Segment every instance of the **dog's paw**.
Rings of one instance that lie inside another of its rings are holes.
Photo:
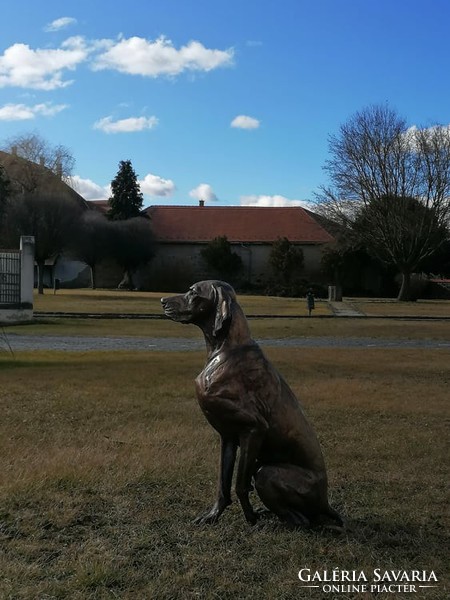
[[[252,510],[250,511],[245,511],[245,518],[248,523],[252,526],[256,524],[260,517],[261,516],[259,512]]]

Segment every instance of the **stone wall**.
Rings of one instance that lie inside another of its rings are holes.
[[[201,251],[205,244],[169,243],[160,243],[155,256],[148,268],[144,270],[146,277],[142,277],[143,287],[147,289],[175,291],[184,289],[187,285],[199,280],[211,278],[212,274],[205,263],[201,255]],[[232,244],[232,250],[242,258],[243,268],[239,276],[239,282],[246,283],[256,286],[264,286],[273,276],[269,261],[270,252],[272,248],[272,244]],[[304,244],[300,246],[304,254],[304,278],[317,282],[322,282],[323,277],[320,266],[323,246],[319,245]]]

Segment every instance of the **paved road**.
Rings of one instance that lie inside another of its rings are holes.
[[[0,352],[10,349],[14,352],[40,350],[75,351],[75,352],[128,350],[137,351],[176,351],[201,350],[205,348],[203,340],[199,339],[177,338],[121,337],[53,336],[25,335],[9,333],[0,335]],[[450,341],[440,340],[409,340],[349,337],[300,337],[296,338],[270,339],[256,340],[264,347],[290,347],[383,348],[415,348],[450,349]]]

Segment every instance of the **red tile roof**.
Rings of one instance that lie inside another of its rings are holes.
[[[165,242],[208,242],[219,236],[226,236],[229,242],[250,242],[271,243],[279,237],[287,237],[291,242],[320,244],[333,241],[333,236],[314,218],[314,214],[299,207],[265,207],[223,206],[219,207],[209,206],[151,206],[145,211],[150,217],[152,224],[152,229],[158,241]]]

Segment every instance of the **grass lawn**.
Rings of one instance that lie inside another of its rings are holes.
[[[414,317],[450,317],[450,300],[419,300],[416,302],[397,302],[393,300],[380,300],[348,299],[348,301],[367,316]]]
[[[111,290],[99,290],[79,289],[73,290],[63,289],[54,294],[52,290],[45,290],[44,295],[34,294],[34,307],[36,311],[51,312],[122,313],[126,314],[149,313],[161,314],[161,307],[160,300],[161,296],[170,294],[151,292],[131,292]],[[381,300],[348,298],[344,300],[351,304],[368,316],[374,316],[397,317],[401,316],[414,317],[450,317],[450,300],[420,300],[416,302],[397,302],[393,300]],[[308,313],[305,298],[285,298],[269,296],[262,296],[240,295],[239,300],[246,314],[251,315],[265,314],[270,315],[279,315],[306,316]],[[323,300],[316,300],[316,307],[312,316],[332,315],[332,313],[327,302]]]
[[[72,290],[63,289],[54,294],[52,290],[46,290],[43,295],[34,294],[34,307],[36,311],[49,312],[81,312],[104,313],[123,313],[127,314],[146,313],[162,314],[160,299],[163,296],[174,295],[173,293],[137,292],[80,289]],[[238,298],[247,314],[292,315],[308,315],[306,300],[301,298],[284,298],[264,296],[251,296],[243,295]],[[317,301],[314,315],[331,314],[326,301]]]
[[[249,319],[252,335],[257,339],[267,338],[332,336],[341,337],[370,337],[392,339],[425,339],[450,340],[450,321],[411,321],[382,319],[355,319],[335,318],[323,319],[311,317],[303,319],[278,318],[270,319]],[[3,332],[12,334],[99,336],[113,337],[122,336],[153,337],[182,337],[203,339],[199,329],[192,325],[184,326],[165,319],[159,320],[105,319],[87,319],[47,318],[38,320],[32,324],[5,327]],[[0,350],[2,345],[0,331]]]
[[[299,319],[288,319],[287,315],[308,315],[304,299],[283,298],[260,296],[240,296],[239,300],[248,316],[266,314],[278,315],[285,318],[260,320],[251,318],[250,325],[254,338],[317,336],[362,337],[450,340],[450,321],[414,321],[414,316],[450,316],[450,302],[445,301],[406,303],[363,301],[349,300],[367,314],[378,311],[378,316],[393,317],[396,310],[409,313],[412,320],[369,319],[315,318],[323,316],[330,316],[331,312],[326,302],[316,302],[316,308],[311,318]],[[4,331],[19,334],[123,336],[202,338],[199,330],[192,326],[181,326],[168,320],[89,319],[39,318],[34,324],[6,327]],[[56,295],[48,291],[43,295],[35,294],[35,310],[44,312],[119,313],[132,314],[147,313],[162,314],[160,302],[161,293],[108,291],[104,290],[59,290]]]
[[[215,493],[218,450],[217,437],[203,418],[194,398],[193,379],[201,367],[205,353],[21,353],[15,357],[0,352],[0,488],[0,598],[29,599],[217,599],[371,598],[376,596],[347,594],[334,595],[301,589],[297,574],[300,568],[364,570],[370,575],[373,568],[434,570],[440,584],[419,594],[389,596],[439,600],[448,597],[445,521],[448,475],[448,453],[446,448],[450,352],[446,350],[290,350],[278,348],[267,352],[303,400],[322,442],[329,470],[332,504],[349,520],[346,535],[304,531],[290,532],[271,517],[251,529],[235,502],[215,527],[195,527],[191,520],[211,503]]]

